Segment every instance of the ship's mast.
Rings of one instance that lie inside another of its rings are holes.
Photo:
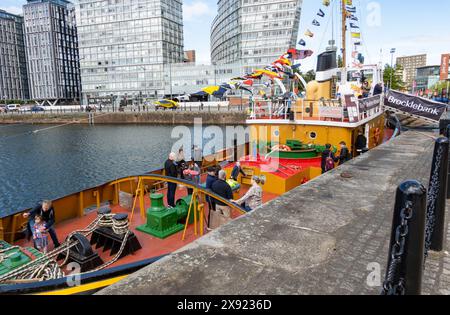
[[[346,53],[346,21],[347,17],[346,6],[346,0],[341,0],[342,10],[342,49],[343,59],[343,63],[344,69],[347,65],[346,60],[347,51]]]

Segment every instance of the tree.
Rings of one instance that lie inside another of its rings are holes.
[[[304,79],[307,82],[305,83],[309,83],[311,81],[315,80],[315,78],[316,74],[314,70],[311,70],[305,73],[299,72],[298,72]],[[299,91],[300,92],[304,92],[305,90],[302,83],[298,82],[297,87]]]
[[[446,91],[446,93],[449,88],[450,90],[450,81],[441,81],[432,86],[430,90],[440,92],[438,93],[442,93],[442,91]]]
[[[391,65],[386,64],[384,70],[384,77],[383,75],[384,82],[386,86],[390,86],[391,89],[400,91],[404,90],[406,86],[405,82],[402,81],[402,76],[398,73],[404,69],[399,65],[395,65],[394,67],[389,66]],[[390,85],[391,81],[392,78],[392,85]]]
[[[337,62],[338,68],[343,68],[344,66],[343,62],[343,58],[340,54],[337,59]]]

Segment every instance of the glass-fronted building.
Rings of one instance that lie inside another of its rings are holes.
[[[418,91],[424,91],[431,88],[433,86],[437,83],[439,82],[440,70],[440,66],[438,65],[436,66],[429,66],[421,67],[417,68],[416,73],[416,79],[415,77],[416,86],[415,90]]]
[[[80,98],[79,57],[78,53],[77,30],[75,19],[75,8],[71,2],[63,0],[28,0],[27,4],[23,6],[27,57],[30,87],[32,99],[54,103],[59,102],[71,102]]]
[[[242,64],[238,62],[238,63],[218,65],[197,65],[193,63],[182,63],[167,65],[165,68],[165,78],[169,78],[165,80],[165,89],[164,94],[169,96],[171,95],[176,96],[195,93],[200,91],[207,86],[218,85],[228,82],[233,78],[242,76],[243,70]]]
[[[165,77],[164,64],[183,62],[184,58],[182,8],[182,1],[175,0],[79,0],[77,13],[78,31],[80,50],[81,73],[84,99],[97,97],[116,96],[120,99],[128,99],[140,97],[161,97],[165,92],[164,81],[169,79]]]
[[[26,100],[30,98],[29,93],[27,69],[23,29],[23,17],[9,13],[3,10],[0,10],[0,98],[3,100]]]
[[[298,31],[303,0],[218,0],[218,15],[214,20],[211,29],[211,61],[220,64],[241,61],[250,70],[255,67],[264,66],[273,62],[290,48],[295,47],[298,35]]]

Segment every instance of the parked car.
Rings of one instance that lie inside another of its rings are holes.
[[[21,109],[21,105],[17,104],[11,104],[7,105],[7,111],[10,112],[19,112]]]
[[[34,106],[29,110],[32,110],[30,111],[34,113],[37,112],[43,112],[46,110],[41,106],[36,106],[38,105]]]
[[[165,100],[160,100],[156,102],[155,103],[155,108],[156,110],[160,109],[160,108],[164,110],[169,109],[176,110],[179,106],[178,102],[171,100],[163,99]]]

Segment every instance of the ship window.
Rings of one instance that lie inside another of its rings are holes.
[[[309,135],[310,139],[315,140],[317,137],[317,133],[315,132],[310,132]]]

